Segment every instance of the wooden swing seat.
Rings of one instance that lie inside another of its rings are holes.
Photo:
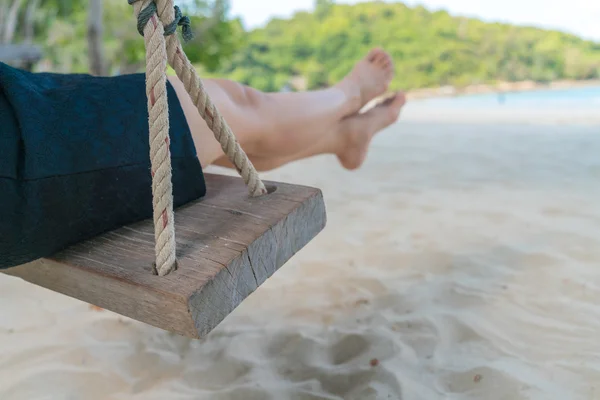
[[[241,179],[219,175],[206,174],[207,197],[175,210],[178,269],[163,278],[152,274],[154,258],[154,224],[149,220],[127,226],[73,246],[52,257],[39,260],[2,271],[30,282],[166,330],[194,338],[203,337],[225,318],[233,309],[324,228],[326,216],[322,193],[319,189],[281,183],[265,182],[270,194],[253,198],[249,197]]]

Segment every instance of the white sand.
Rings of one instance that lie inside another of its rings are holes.
[[[536,125],[470,124],[471,116],[453,117],[451,126],[415,106],[406,109],[405,120],[377,138],[365,168],[352,174],[341,170],[332,157],[314,158],[269,174],[269,178],[320,186],[325,192],[329,215],[328,229],[246,301],[204,341],[189,340],[107,312],[93,311],[85,304],[5,276],[0,276],[0,399],[116,399],[237,399],[241,400],[268,399],[600,399],[600,125],[572,126],[568,123]]]

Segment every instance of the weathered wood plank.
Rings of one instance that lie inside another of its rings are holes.
[[[324,228],[326,221],[325,208],[321,192],[317,189],[280,183],[267,183],[276,189],[269,195],[258,198],[249,198],[240,179],[226,176],[206,174],[208,193],[204,199],[184,206],[176,211],[176,232],[179,269],[165,277],[154,276],[151,272],[154,254],[152,221],[145,221],[125,227],[71,247],[50,258],[39,260],[3,271],[33,283],[167,330],[191,337],[200,337],[208,333],[243,300]]]

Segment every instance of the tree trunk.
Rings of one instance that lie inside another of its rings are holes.
[[[103,7],[102,0],[90,0],[88,14],[88,49],[90,74],[98,76],[106,75],[103,48]]]
[[[30,44],[33,42],[34,35],[35,15],[40,0],[29,0],[29,4],[28,4],[25,16],[24,27],[24,37],[25,43]]]
[[[5,21],[3,25],[3,35],[0,42],[7,44],[12,42],[16,28],[17,21],[18,17],[18,13],[22,0],[13,0],[13,1],[8,11]]]
[[[0,43],[3,43],[3,36],[5,20],[5,16],[8,10],[8,0],[0,0]]]

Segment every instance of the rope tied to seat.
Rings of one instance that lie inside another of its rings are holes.
[[[156,260],[154,272],[162,277],[177,268],[172,188],[171,163],[169,147],[169,115],[166,86],[167,82],[166,73],[167,61],[183,84],[192,101],[220,144],[229,161],[234,165],[246,184],[251,196],[259,196],[267,193],[266,189],[253,165],[239,144],[230,128],[210,98],[195,70],[182,48],[179,37],[175,34],[178,26],[182,26],[182,36],[189,41],[191,37],[191,22],[189,18],[182,15],[181,10],[173,4],[173,0],[127,0],[133,6],[135,15],[138,20],[138,30],[144,37],[146,48],[146,92],[148,101],[153,204],[153,215],[155,231],[155,248]]]

